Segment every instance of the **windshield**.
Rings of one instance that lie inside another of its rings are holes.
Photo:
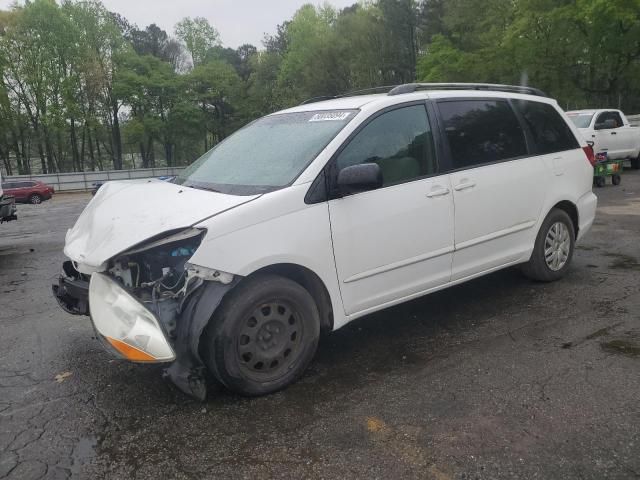
[[[223,193],[242,195],[250,195],[272,191],[283,187],[293,182],[337,134],[355,115],[358,110],[340,110],[336,111],[317,111],[279,114],[261,118],[238,131],[205,154],[191,165],[176,179],[175,183],[197,188],[209,189]]]
[[[588,128],[590,124],[594,114],[569,114],[568,116],[577,128]]]

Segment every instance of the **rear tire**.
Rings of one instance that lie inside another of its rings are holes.
[[[631,168],[636,170],[640,169],[640,155],[635,159],[630,160]]]
[[[605,186],[606,182],[606,181],[605,177],[595,177],[594,183],[595,181],[595,186],[600,188]]]
[[[621,181],[621,176],[616,174],[612,176],[612,181],[613,185],[620,185]]]
[[[203,357],[212,374],[231,391],[245,396],[257,396],[272,393],[284,388],[296,381],[306,369],[317,349],[320,332],[320,317],[317,306],[308,291],[297,283],[278,275],[264,274],[245,280],[230,292],[214,315],[203,336]]]
[[[522,268],[523,273],[531,279],[543,282],[549,282],[557,280],[564,276],[570,265],[574,251],[575,239],[575,230],[572,220],[565,211],[558,209],[553,209],[545,219],[538,233],[531,258]]]
[[[29,198],[29,203],[36,205],[42,203],[42,197],[38,194],[32,194]]]

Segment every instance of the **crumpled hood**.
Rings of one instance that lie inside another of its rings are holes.
[[[89,268],[84,270],[100,270],[105,262],[116,255],[150,238],[175,229],[187,228],[208,218],[252,200],[260,196],[235,196],[190,188],[158,180],[135,180],[131,181],[112,181],[103,185],[82,213],[74,226],[67,231],[64,252],[71,260]]]

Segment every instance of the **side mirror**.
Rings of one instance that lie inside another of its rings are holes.
[[[345,195],[372,190],[379,188],[383,185],[383,179],[382,172],[378,164],[374,163],[364,163],[343,168],[339,171],[337,180],[338,188],[341,194]]]
[[[607,119],[602,123],[596,124],[595,127],[596,130],[605,129],[613,129],[617,128],[617,124],[615,120],[613,119]]]

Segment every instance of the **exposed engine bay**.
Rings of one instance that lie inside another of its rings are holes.
[[[194,229],[168,236],[156,241],[149,242],[142,246],[124,253],[109,262],[108,273],[150,310],[156,314],[162,325],[168,338],[175,339],[176,321],[182,303],[193,290],[203,283],[202,278],[195,275],[196,271],[187,269],[187,263],[201,242],[204,231]]]
[[[123,352],[134,347],[136,355],[146,355],[138,347],[149,340],[145,335],[138,335],[133,338],[112,338],[105,333],[104,325],[128,324],[123,310],[114,310],[114,304],[106,308],[101,302],[97,302],[98,311],[90,312],[89,298],[97,280],[109,277],[108,282],[127,292],[124,296],[129,296],[143,306],[141,310],[151,312],[164,336],[175,353],[175,359],[165,374],[184,392],[203,400],[206,395],[205,369],[199,354],[199,341],[203,331],[225,293],[235,285],[235,275],[190,264],[189,261],[202,241],[206,231],[192,228],[163,235],[159,238],[149,240],[116,256],[107,262],[106,270],[91,275],[80,273],[76,265],[70,261],[64,262],[63,269],[64,273],[53,287],[53,292],[61,307],[68,313],[91,316],[97,331],[103,335],[103,344],[111,351],[115,345],[116,354],[133,361],[168,361],[144,357],[134,358]],[[103,296],[92,298],[102,300]]]

